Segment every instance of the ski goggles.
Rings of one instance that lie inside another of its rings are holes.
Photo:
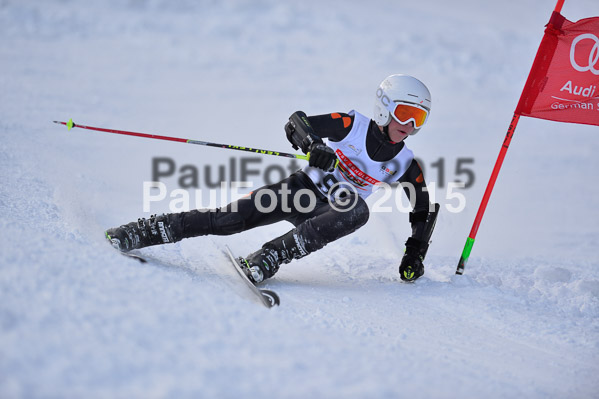
[[[428,117],[429,112],[425,109],[420,107],[416,104],[400,102],[387,103],[386,107],[393,117],[400,123],[404,125],[412,121],[416,129],[421,128],[425,123]]]

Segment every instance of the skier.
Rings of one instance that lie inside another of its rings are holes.
[[[406,249],[399,267],[400,278],[405,281],[414,281],[424,274],[423,262],[435,222],[438,206],[431,207],[421,168],[403,141],[409,136],[416,134],[428,119],[431,108],[431,97],[428,89],[422,82],[412,76],[397,74],[387,77],[379,86],[375,94],[374,121],[357,112],[335,113],[309,117],[302,111],[293,113],[285,127],[286,135],[293,147],[309,155],[309,165],[277,183],[259,188],[249,195],[222,208],[156,215],[107,230],[106,235],[114,247],[124,252],[153,245],[177,242],[185,238],[209,235],[229,235],[285,220],[296,226],[287,233],[264,244],[261,249],[238,261],[246,274],[255,285],[277,273],[280,265],[305,256],[322,248],[328,244],[355,231],[366,223],[369,217],[369,208],[364,200],[380,182],[391,183],[398,181],[411,184],[416,197],[411,199],[414,206],[409,218],[413,232],[405,243]],[[405,186],[404,190],[409,197],[409,189]]]

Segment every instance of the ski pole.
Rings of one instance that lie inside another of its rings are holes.
[[[178,142],[192,144],[200,145],[218,148],[234,150],[284,157],[306,160],[309,160],[309,153],[305,155],[288,153],[254,148],[215,143],[203,141],[165,136],[135,132],[120,130],[95,127],[78,124],[75,124],[70,118],[68,122],[58,121],[52,121],[55,123],[67,126],[68,130],[72,128],[78,128],[103,132],[140,137]]]

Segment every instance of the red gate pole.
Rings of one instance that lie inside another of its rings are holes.
[[[520,116],[521,105],[525,97],[526,89],[529,82],[527,81],[520,100],[507,131],[507,133],[497,159],[489,181],[482,199],[470,233],[467,239],[456,270],[456,274],[462,275],[466,264],[469,258],[481,222],[485,211],[504,159],[512,138],[515,132]],[[558,0],[553,13],[560,13],[565,0]],[[535,71],[535,65],[539,59],[539,54],[543,54],[542,45],[540,47],[530,72]]]

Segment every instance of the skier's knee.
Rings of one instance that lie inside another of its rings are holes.
[[[367,203],[359,196],[354,209],[353,210],[352,215],[352,219],[353,224],[356,229],[361,227],[367,223],[369,219],[370,213]]]
[[[224,212],[220,210],[215,211],[217,212],[212,212],[211,219],[212,230],[212,234],[221,235],[228,235],[238,233],[244,231],[245,224],[245,220],[239,212]]]
[[[355,197],[349,199],[346,203],[344,207],[337,207],[339,214],[339,220],[347,230],[354,231],[366,224],[369,219],[370,212],[367,204],[362,198],[356,195]]]

